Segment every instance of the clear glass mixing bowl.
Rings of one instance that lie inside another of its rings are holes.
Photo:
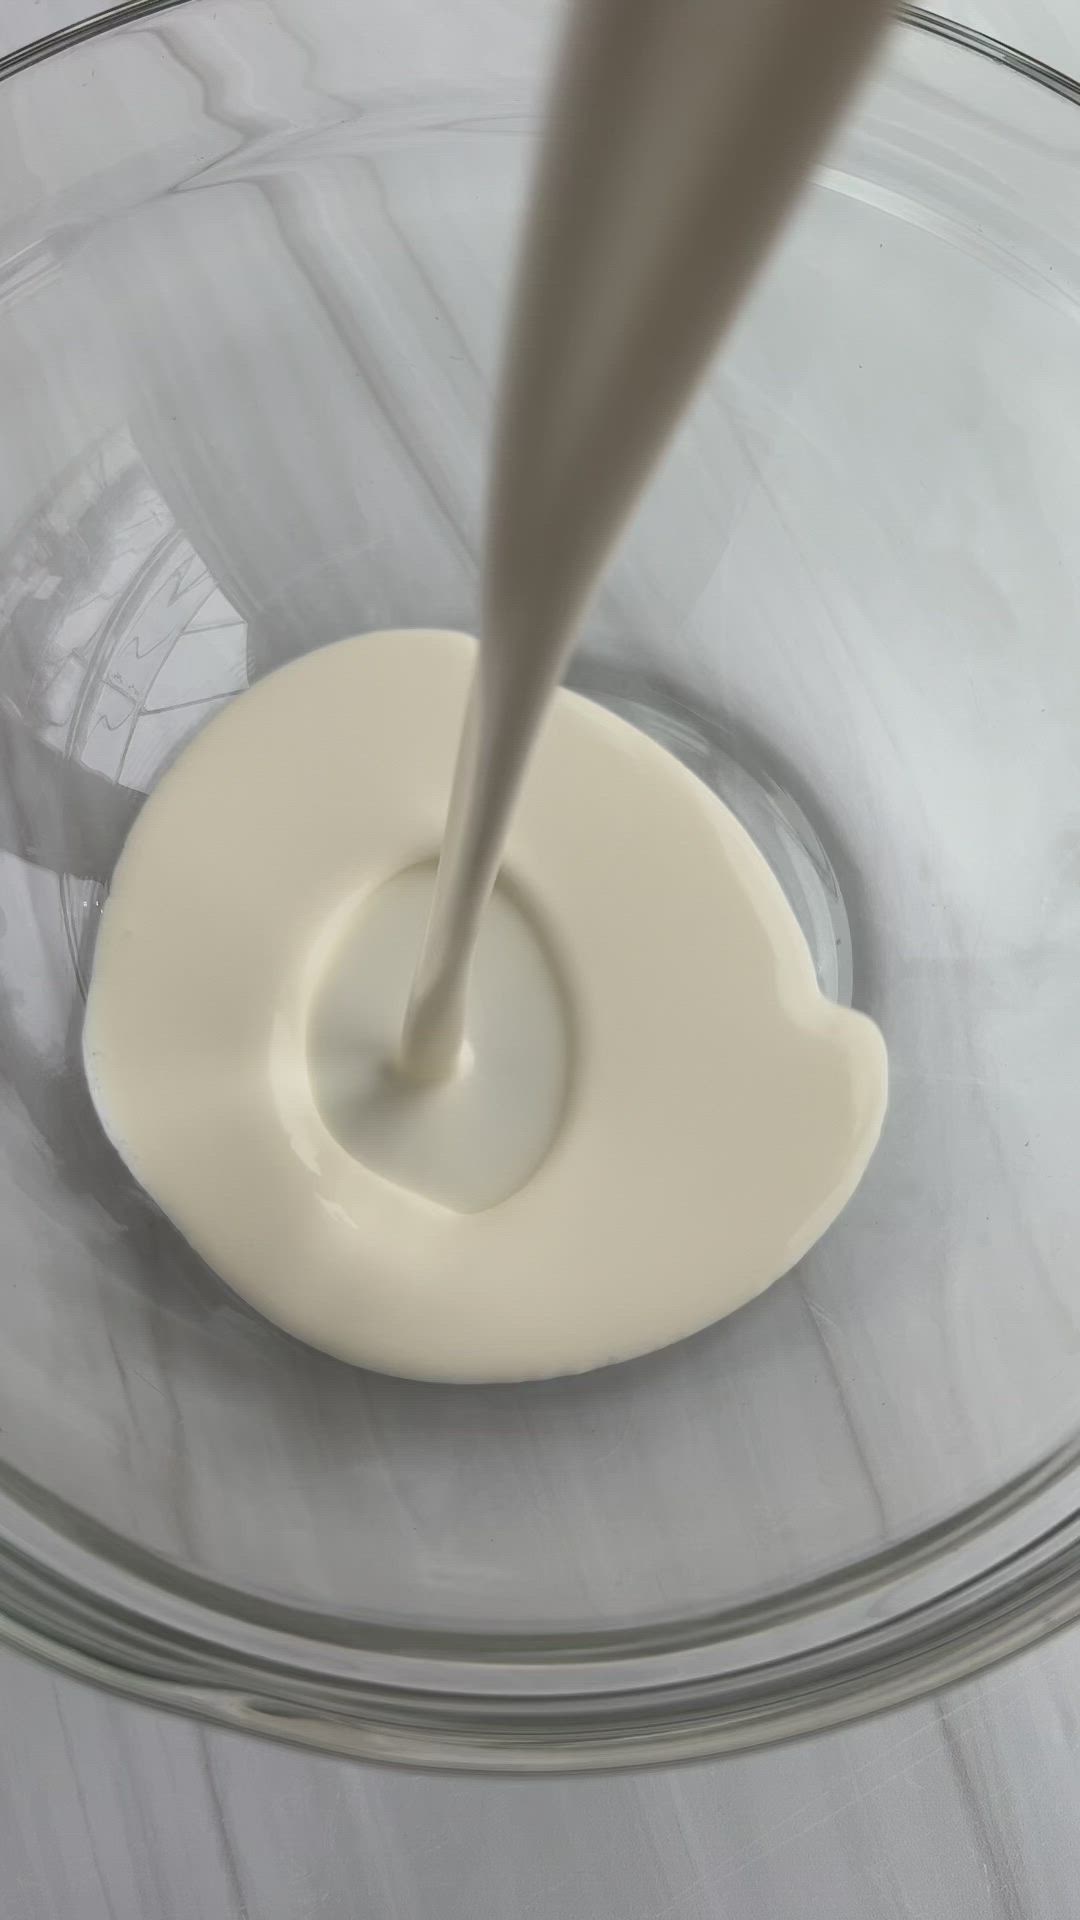
[[[650,1359],[583,1378],[506,1389],[439,1389],[366,1375],[305,1350],[236,1304],[135,1187],[102,1138],[79,1071],[79,1031],[88,960],[113,860],[143,796],[184,741],[241,686],[298,651],[367,626],[474,622],[478,517],[502,299],[534,130],[547,8],[401,9],[391,0],[194,0],[169,10],[142,5],[6,63],[0,95],[0,1630],[14,1643],[142,1697],[346,1752],[458,1765],[583,1766],[719,1751],[830,1723],[964,1673],[1080,1612],[1080,1186],[1075,1175],[1080,1046],[1080,226],[1080,89],[945,21],[910,14],[805,197],[650,493],[593,611],[576,671],[585,685],[661,732],[750,818],[804,917],[825,986],[874,1012],[892,1053],[892,1106],[881,1149],[853,1205],[800,1269],[726,1324]]]

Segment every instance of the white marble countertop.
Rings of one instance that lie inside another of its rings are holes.
[[[1080,1629],[998,1672],[885,1719],[770,1753],[664,1773],[534,1782],[439,1778],[384,1772],[274,1747],[117,1702],[8,1655],[0,1656],[0,1718],[19,1738],[0,1741],[0,1911],[6,1920],[391,1920],[562,1920],[715,1920],[734,1915],[779,1920],[817,1910],[864,1920],[1054,1920],[1075,1911],[1080,1861]],[[962,0],[963,18],[1070,71],[1080,67],[1080,14],[1073,0]],[[92,9],[74,0],[2,0],[0,52]],[[544,0],[491,0],[521,8]]]

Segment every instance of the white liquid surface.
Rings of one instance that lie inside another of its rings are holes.
[[[399,874],[344,908],[328,930],[326,970],[315,982],[306,1042],[315,1103],[328,1129],[352,1155],[383,1175],[462,1212],[479,1211],[513,1194],[537,1169],[560,1127],[569,1091],[572,1040],[569,1008],[557,968],[526,909],[501,880],[485,912],[473,964],[468,1038],[452,1075],[419,1083],[398,1068],[407,992],[431,906],[436,864],[430,861]]]
[[[739,1306],[790,1267],[828,1226],[852,1193],[878,1138],[886,1097],[885,1046],[872,1022],[821,997],[804,937],[770,870],[732,814],[672,757],[624,722],[564,690],[555,696],[514,817],[504,873],[520,917],[508,946],[498,936],[475,978],[478,1023],[490,1019],[485,988],[507,993],[524,1024],[544,998],[569,1047],[550,1141],[536,1133],[536,1083],[480,1120],[507,1128],[521,1157],[500,1162],[508,1183],[540,1147],[540,1164],[507,1196],[476,1211],[475,1165],[446,1160],[438,1177],[463,1184],[468,1209],[450,1207],[365,1165],[325,1123],[326,1085],[308,1047],[326,1009],[349,926],[378,935],[378,902],[388,880],[430,862],[438,846],[475,650],[463,635],[421,632],[363,636],[294,662],[237,699],[198,736],[148,800],[119,863],[99,938],[83,1043],[90,1085],[109,1134],[139,1179],[212,1266],[253,1305],[304,1339],[346,1359],[404,1375],[466,1381],[526,1378],[580,1370],[666,1345]],[[419,1113],[432,1091],[414,1088]]]

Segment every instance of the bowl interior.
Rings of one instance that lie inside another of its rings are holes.
[[[239,1611],[276,1598],[375,1628],[529,1638],[655,1627],[754,1603],[909,1543],[1073,1443],[1080,1414],[1080,1201],[1073,1162],[1080,1061],[1080,567],[1075,104],[972,53],[906,29],[813,183],[654,483],[591,614],[577,670],[629,703],[678,717],[808,819],[836,877],[851,938],[851,996],[882,1024],[891,1054],[891,1107],[883,1143],[855,1203],[797,1271],[727,1323],[653,1358],[579,1379],[503,1389],[437,1389],[358,1373],[301,1348],[235,1303],[134,1186],[100,1135],[78,1064],[83,987],[111,867],[141,800],[181,746],[236,691],[296,653],[369,626],[474,624],[481,492],[503,297],[533,136],[529,81],[426,99],[331,88],[284,59],[269,11],[225,1],[77,48],[0,86],[0,135],[24,157],[0,188],[0,1462],[28,1500],[110,1531],[116,1556],[141,1548],[229,1590]]]

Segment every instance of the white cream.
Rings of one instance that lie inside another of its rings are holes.
[[[329,1352],[397,1373],[465,1381],[577,1371],[668,1343],[735,1308],[796,1262],[848,1200],[879,1134],[887,1088],[884,1043],[870,1021],[823,1001],[800,930],[767,866],[728,811],[677,762],[622,722],[554,687],[602,562],[824,129],[872,42],[884,0],[578,0],[534,201],[500,406],[486,551],[481,652],[459,635],[370,635],[300,660],[240,698],[207,728],[150,798],[119,864],[99,940],[84,1038],[88,1075],[103,1122],[138,1177],[221,1275],[272,1318]]]
[[[479,1211],[457,1211],[375,1172],[343,1147],[320,1115],[308,1045],[346,924],[358,928],[388,880],[434,858],[439,842],[475,648],[463,635],[406,632],[359,637],[294,662],[237,699],[199,735],[147,801],[117,868],[96,954],[83,1047],[91,1086],[107,1130],[141,1182],[219,1274],[252,1304],[302,1338],[346,1359],[404,1375],[465,1381],[525,1378],[580,1370],[663,1346],[742,1304],[796,1262],[846,1203],[878,1138],[886,1096],[885,1046],[872,1022],[821,997],[805,940],[771,872],[731,813],[673,758],[627,724],[564,690],[554,698],[510,831],[505,878],[534,926],[540,967],[477,968],[475,998],[507,984],[523,1021],[540,982],[557,982],[570,1042],[563,1108],[541,1164],[507,1197]],[[504,1085],[496,1119],[514,1129]]]

